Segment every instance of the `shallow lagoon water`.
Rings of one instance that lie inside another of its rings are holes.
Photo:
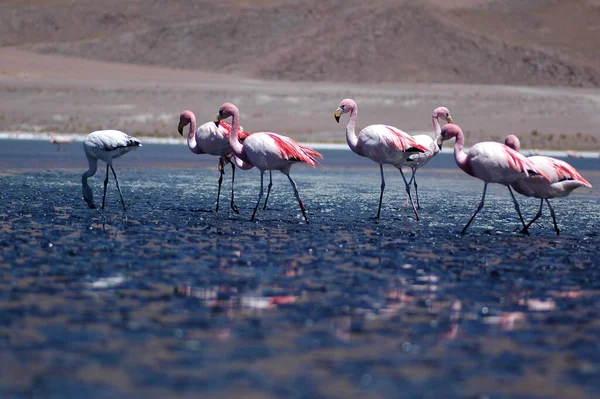
[[[115,161],[128,209],[124,215],[111,179],[107,210],[89,210],[81,198],[80,176],[87,166],[79,143],[56,149],[43,142],[4,141],[0,150],[0,379],[0,396],[17,397],[237,397],[520,397],[594,397],[600,386],[600,267],[599,160],[570,160],[595,187],[591,190],[579,190],[567,198],[553,201],[562,234],[555,237],[547,209],[528,237],[517,233],[518,221],[506,188],[492,187],[485,208],[464,237],[458,233],[479,202],[483,184],[455,168],[452,157],[443,153],[418,174],[423,220],[417,223],[407,207],[398,171],[386,169],[386,190],[380,223],[375,222],[380,177],[377,166],[346,151],[324,151],[323,168],[294,167],[292,172],[309,212],[310,224],[305,226],[286,178],[276,173],[268,211],[259,211],[257,222],[248,222],[258,191],[258,171],[238,172],[236,190],[241,216],[228,210],[229,168],[225,180],[220,213],[214,213],[217,175],[215,158],[192,155],[184,146],[148,145]],[[97,203],[101,202],[103,167],[91,181]],[[538,201],[517,197],[529,218],[537,211]]]

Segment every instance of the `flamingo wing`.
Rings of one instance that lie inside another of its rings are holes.
[[[388,146],[406,152],[426,152],[431,150],[427,146],[417,143],[412,136],[407,133],[392,126],[386,126],[386,127],[391,134],[392,135],[386,135],[386,139]]]
[[[557,174],[560,181],[570,180],[574,180],[578,181],[582,183],[587,187],[592,187],[592,185],[584,178],[579,173],[576,169],[567,163],[556,159],[552,159],[551,164]]]
[[[509,147],[502,145],[504,151],[509,165],[514,170],[524,173],[528,176],[533,175],[539,175],[546,179],[546,180],[551,181],[551,179],[542,169],[535,165],[532,161],[528,160],[525,156]]]
[[[281,151],[281,155],[284,159],[293,160],[306,163],[313,167],[317,164],[319,164],[317,158],[323,158],[322,154],[310,148],[295,141],[288,137],[279,135],[274,133],[266,133],[269,137],[273,139]]]
[[[225,135],[228,139],[229,138],[232,127],[231,123],[226,121],[220,121],[218,126],[222,126],[225,130]],[[240,141],[242,141],[246,139],[250,134],[249,132],[244,131],[242,127],[240,126],[238,133],[238,137]]]

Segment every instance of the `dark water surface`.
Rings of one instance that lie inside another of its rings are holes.
[[[422,398],[487,397],[492,398],[595,397],[600,389],[600,160],[592,159],[569,160],[595,187],[590,190],[580,189],[568,198],[553,201],[563,234],[555,236],[547,209],[528,237],[515,231],[520,225],[505,187],[490,187],[486,206],[465,237],[458,234],[480,200],[482,183],[457,169],[451,156],[443,153],[419,173],[423,220],[417,223],[406,205],[398,171],[388,167],[381,222],[374,222],[380,181],[377,165],[346,151],[326,151],[322,168],[293,167],[293,173],[309,212],[311,224],[304,225],[286,177],[276,173],[269,210],[259,212],[258,222],[248,222],[258,189],[258,171],[238,172],[236,188],[240,216],[228,210],[229,168],[219,214],[214,212],[217,174],[215,157],[192,155],[185,146],[146,145],[114,162],[129,209],[123,214],[113,180],[110,184],[107,210],[88,210],[81,198],[80,175],[87,167],[80,143],[63,146],[58,152],[46,142],[0,141],[0,397],[227,397],[338,398],[359,397]],[[104,164],[90,181],[98,204],[101,200]],[[538,201],[518,196],[528,219],[537,212]]]

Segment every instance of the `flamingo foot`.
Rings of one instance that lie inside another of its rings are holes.
[[[236,204],[232,201],[230,205],[232,210],[237,214],[240,214],[240,212]]]

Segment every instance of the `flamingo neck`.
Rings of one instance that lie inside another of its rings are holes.
[[[358,146],[358,139],[355,128],[357,116],[357,106],[355,106],[351,112],[349,121],[346,128],[346,137],[347,143],[351,150],[355,152],[355,153],[359,153]]]
[[[437,142],[438,137],[441,135],[441,125],[440,125],[438,117],[434,114],[432,117],[432,123],[434,130],[434,142]],[[434,151],[434,154],[437,154],[439,152],[439,148],[436,143]]]
[[[239,111],[234,110],[232,117],[232,123],[231,132],[229,138],[229,142],[233,152],[236,157],[243,161],[246,161],[246,159],[243,155],[243,146],[240,142],[238,136],[239,124],[240,126],[239,119]]]
[[[88,161],[89,166],[87,171],[83,173],[81,181],[82,183],[82,192],[84,199],[89,203],[87,204],[93,203],[93,194],[91,189],[88,184],[87,180],[95,174],[97,170],[97,159],[90,156],[86,154]]]
[[[467,155],[464,151],[464,136],[462,132],[460,132],[456,137],[454,148],[454,155],[457,166],[467,173],[471,175],[470,167],[468,163],[468,159]]]
[[[205,152],[198,146],[195,133],[196,131],[196,122],[195,115],[191,114],[189,127],[190,125],[187,141],[188,146],[191,151],[196,154],[201,154]]]

